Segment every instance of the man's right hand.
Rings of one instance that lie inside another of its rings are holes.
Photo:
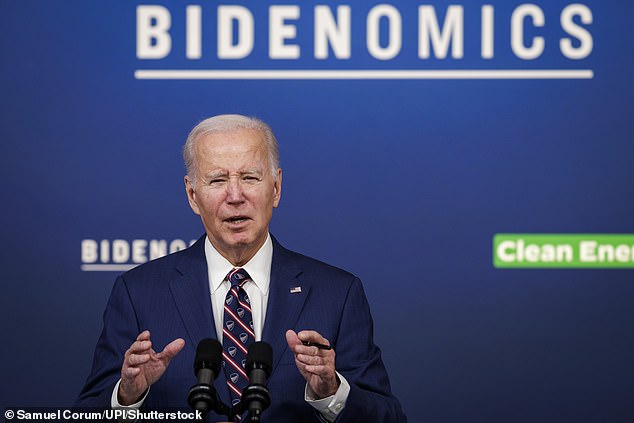
[[[184,340],[180,338],[176,339],[167,345],[162,352],[157,353],[153,350],[150,338],[150,332],[147,330],[138,335],[136,340],[125,353],[124,360],[121,371],[121,381],[117,395],[118,402],[122,405],[130,405],[137,402],[148,388],[161,377],[167,368],[171,360],[181,351],[185,344]]]

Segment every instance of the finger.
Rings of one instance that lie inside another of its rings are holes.
[[[143,340],[141,341],[135,341],[130,347],[126,353],[129,354],[142,354],[151,352],[152,342],[148,340]]]
[[[149,330],[145,330],[139,334],[136,339],[138,341],[150,340],[150,332]]]
[[[306,346],[300,343],[296,346],[294,350],[295,354],[299,354],[311,356],[319,356],[326,357],[330,354],[332,350],[322,350],[315,346]]]
[[[303,342],[312,342],[319,343],[325,345],[330,346],[330,342],[319,333],[315,331],[311,330],[304,330],[297,334],[298,338]]]
[[[324,366],[330,369],[335,370],[335,359],[334,354],[326,356],[316,355],[309,355],[299,354],[295,356],[296,362],[304,366]]]
[[[308,383],[313,376],[313,375],[305,370],[305,366],[299,363],[296,363],[296,366],[299,373],[306,381]]]
[[[127,360],[129,366],[135,367],[146,363],[150,360],[150,354],[130,354]]]
[[[122,379],[132,379],[138,375],[139,373],[140,375],[141,369],[138,367],[127,367],[122,370]]]
[[[300,361],[296,358],[295,360],[296,366],[300,372],[301,373],[305,375],[308,373],[306,370],[307,365]]]
[[[296,360],[296,365],[299,371],[303,374],[305,378],[309,375],[316,376],[325,379],[332,377],[335,372],[334,368],[330,366],[326,365],[314,365],[306,364]]]
[[[126,355],[134,353],[142,353],[151,348],[150,333],[147,329],[138,335],[135,341],[126,352]]]
[[[295,348],[299,345],[301,345],[301,341],[296,333],[292,330],[287,330],[286,335],[285,333],[287,343],[291,351],[295,352]]]
[[[318,365],[323,364],[323,359],[320,357],[312,355],[299,354],[296,356],[296,360],[305,365]]]
[[[321,365],[305,365],[304,368],[305,371],[315,375],[323,378],[330,377],[331,377],[333,373],[333,368],[332,370],[329,366]]]
[[[171,342],[164,348],[162,352],[156,354],[156,358],[164,359],[168,362],[173,358],[184,348],[185,342],[182,338],[178,338]]]

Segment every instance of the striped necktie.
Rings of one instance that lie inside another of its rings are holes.
[[[233,405],[237,404],[240,400],[243,389],[248,385],[248,379],[245,369],[246,359],[248,348],[256,340],[253,328],[253,321],[249,299],[243,285],[251,279],[247,272],[241,268],[235,268],[226,276],[231,284],[231,288],[227,294],[224,306],[223,343],[223,365]]]

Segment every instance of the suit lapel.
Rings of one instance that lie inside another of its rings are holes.
[[[204,236],[189,249],[188,253],[177,265],[178,276],[170,281],[170,290],[189,337],[189,343],[195,351],[200,340],[207,338],[217,339],[212,309],[207,266],[204,250]],[[222,402],[230,404],[230,397],[225,381],[224,373],[221,368],[220,374],[214,383],[217,392]]]
[[[170,289],[176,306],[183,321],[191,343],[194,349],[202,338],[216,338],[215,331],[215,325],[211,308],[210,293],[206,261],[204,255],[204,236],[193,246],[177,265],[179,275],[170,281]]]
[[[301,269],[294,260],[288,256],[287,250],[282,247],[273,239],[274,246],[269,295],[265,322],[262,336],[262,340],[272,345],[274,354],[273,367],[273,372],[288,347],[285,336],[286,331],[294,327],[310,291],[310,286],[302,285],[300,279]]]

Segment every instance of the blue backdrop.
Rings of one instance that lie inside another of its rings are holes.
[[[241,59],[218,58],[216,23],[218,3],[200,0],[202,53],[198,60],[186,56],[186,3],[155,1],[170,15],[171,50],[163,59],[137,57],[137,1],[1,1],[0,6],[0,138],[3,144],[1,197],[3,201],[2,238],[2,406],[63,406],[72,403],[88,373],[105,303],[118,270],[150,255],[151,240],[190,240],[202,235],[202,225],[186,204],[180,149],[189,130],[203,118],[224,112],[254,115],[271,124],[279,139],[284,180],[281,205],[274,215],[271,231],[285,246],[352,271],[363,279],[375,320],[376,342],[381,346],[395,392],[412,422],[634,422],[634,306],[633,270],[505,270],[492,267],[492,237],[497,233],[634,233],[633,28],[634,3],[623,1],[584,1],[593,21],[571,20],[591,37],[593,45],[583,58],[571,59],[561,52],[560,39],[569,37],[577,51],[584,49],[582,39],[561,27],[560,16],[571,1],[537,1],[545,21],[521,19],[524,48],[543,36],[544,51],[533,59],[521,59],[512,45],[512,15],[524,3],[503,1],[453,3],[463,7],[463,57],[419,58],[419,3],[397,0],[388,3],[401,17],[401,49],[387,61],[374,57],[367,46],[367,19],[377,2],[278,2],[300,8],[300,18],[285,20],[297,30],[284,44],[300,46],[299,59],[270,58],[269,2],[236,2],[252,14],[255,27],[252,53]],[[455,79],[447,72],[440,78],[301,79],[137,79],[135,70],[175,70],[582,70],[585,76],[506,79],[500,77]],[[314,6],[351,6],[350,58],[314,56]],[[482,5],[494,6],[494,57],[482,58]],[[378,48],[386,50],[396,40],[387,36],[396,21],[380,18]],[[100,249],[96,259],[82,249],[88,240],[119,247]],[[441,28],[450,2],[432,1]],[[407,280],[394,279],[395,268],[408,270]],[[136,260],[125,248],[137,248]]]

